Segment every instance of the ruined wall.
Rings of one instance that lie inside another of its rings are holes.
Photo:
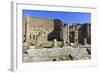
[[[43,32],[45,31],[46,32],[48,36],[47,37],[48,40],[53,40],[54,39],[61,40],[60,35],[61,27],[63,22],[61,20],[57,19],[52,20],[48,19],[35,17],[28,16],[24,18],[26,19],[26,20],[22,22],[26,22],[26,28],[22,28],[26,30],[22,30],[24,31],[26,36],[24,37],[26,37],[26,41],[29,42],[30,38],[30,34],[37,35],[38,35],[40,31],[44,31]],[[25,26],[24,24],[23,26]],[[23,20],[24,20],[24,19],[23,18]],[[26,31],[26,32],[25,33],[25,31]]]
[[[48,33],[52,32],[54,29],[53,25],[54,26],[53,20],[41,18],[34,17],[30,17],[29,21],[30,19],[30,25],[31,29],[30,30],[40,29],[41,30],[46,29],[44,30],[48,31]]]
[[[44,32],[44,30],[47,35],[50,33],[54,30],[54,23],[53,23],[53,20],[44,19],[44,18],[31,17],[31,16],[28,16],[26,17],[26,28],[24,28],[25,27],[25,25],[23,25],[24,26],[23,28],[23,32],[27,33],[25,35],[27,36],[25,37],[27,42],[33,42],[33,40],[36,40],[36,38],[40,32]],[[47,39],[47,37],[46,38]],[[25,21],[24,21],[25,22]],[[26,32],[25,31],[26,31]],[[42,38],[41,38],[42,39]],[[41,40],[40,41],[41,41]],[[45,40],[44,40],[45,41]]]
[[[25,30],[26,28],[26,18],[24,17],[23,16],[22,25],[23,23],[22,28],[22,35],[23,43],[25,40],[26,35],[25,37],[26,33],[25,35],[26,32]]]
[[[79,44],[86,44],[84,43],[86,39],[87,44],[91,44],[91,24],[90,23],[87,23],[83,24],[77,24],[70,26],[69,32],[70,34],[69,38],[70,36],[70,40],[72,43]]]
[[[67,45],[69,42],[69,33],[68,24],[64,24],[61,26],[60,37],[63,41],[64,45]]]
[[[35,17],[27,16],[28,17],[23,17],[23,28],[22,26],[23,30],[23,35],[22,33],[23,37],[23,41],[25,41],[29,43],[31,43],[37,41],[37,40],[42,43],[43,41],[43,43],[49,41],[54,41],[52,40],[57,39],[57,41],[65,41],[63,42],[68,43],[69,41],[76,44],[86,44],[83,42],[87,42],[87,44],[91,44],[91,24],[87,23],[83,24],[75,24],[69,27],[68,24],[63,23],[61,20],[57,19],[52,20],[48,19]],[[43,38],[41,36],[37,36],[42,32],[42,35],[44,35],[47,37]],[[43,40],[44,38],[44,42]]]

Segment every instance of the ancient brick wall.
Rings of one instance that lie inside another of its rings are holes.
[[[85,38],[87,40],[87,44],[91,44],[91,24],[90,23],[87,23],[83,24],[77,24],[70,26],[69,32],[70,34],[69,38],[70,36],[70,41],[73,43],[75,43],[77,39],[77,44],[78,43],[80,44],[84,44],[84,42]]]
[[[29,16],[30,17],[26,17],[26,26],[27,24],[26,28],[27,29],[23,28],[24,33],[26,29],[26,40],[29,41],[30,39],[30,34],[37,35],[40,33],[38,32],[45,31],[46,31],[47,34],[51,33],[54,29],[54,25],[53,20],[46,19],[42,18],[33,17]],[[23,26],[24,26],[24,25],[23,24]],[[24,29],[25,29],[25,30],[24,31]]]

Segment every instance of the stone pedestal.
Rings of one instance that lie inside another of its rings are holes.
[[[87,39],[85,37],[84,41],[84,45],[87,45]]]
[[[66,42],[64,40],[62,46],[63,47],[67,46]]]
[[[33,49],[35,48],[35,46],[31,46],[28,48]]]
[[[53,41],[53,47],[57,47],[57,40],[55,38]]]

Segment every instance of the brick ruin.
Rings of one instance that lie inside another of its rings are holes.
[[[72,42],[73,43],[85,45],[86,44],[91,44],[91,24],[90,23],[78,24],[80,23],[76,24],[75,24],[69,27],[70,28],[69,31],[69,35],[70,33],[69,37],[70,39],[69,38],[70,42]]]
[[[36,46],[39,46],[44,44],[48,41],[54,41],[52,40],[57,39],[57,41],[63,41],[64,45],[70,45],[70,43],[73,43],[77,45],[80,44],[84,45],[85,44],[91,44],[91,24],[89,23],[79,24],[75,24],[70,26],[66,23],[65,23],[58,19],[50,20],[52,19],[41,18],[29,16],[25,16],[27,17],[23,17],[23,23],[22,28],[23,34],[22,32],[23,39],[23,43],[26,42],[30,45],[33,44]]]

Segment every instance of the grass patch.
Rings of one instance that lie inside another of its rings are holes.
[[[44,48],[52,48],[53,41],[48,41],[44,46]],[[62,41],[57,41],[57,46],[60,47],[62,46]]]
[[[40,46],[36,46],[36,48],[52,48],[53,42],[54,41],[48,41],[47,43],[39,45]],[[62,47],[62,41],[57,41],[57,45],[58,47]]]

